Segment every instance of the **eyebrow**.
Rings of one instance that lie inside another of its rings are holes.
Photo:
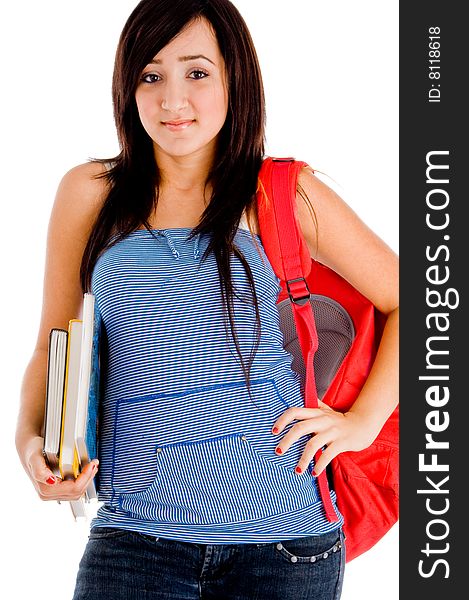
[[[198,55],[190,55],[182,56],[178,57],[178,61],[181,62],[186,62],[191,60],[195,60],[201,58],[206,60],[216,66],[214,62],[205,56],[200,54]],[[161,64],[162,61],[159,59],[153,59],[147,64]]]

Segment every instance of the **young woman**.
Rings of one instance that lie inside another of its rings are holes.
[[[253,43],[242,16],[228,0],[142,0],[129,17],[117,48],[113,85],[114,111],[121,152],[111,160],[94,160],[71,169],[61,180],[52,212],[48,236],[44,302],[36,350],[26,372],[16,438],[20,458],[42,500],[71,500],[80,498],[99,468],[91,462],[74,482],[54,477],[42,456],[43,389],[49,330],[53,327],[66,328],[70,317],[80,314],[84,291],[94,292],[103,323],[106,350],[103,370],[105,385],[100,428],[99,497],[103,504],[92,524],[89,539],[78,571],[74,599],[285,598],[326,600],[341,597],[345,558],[343,520],[327,521],[315,479],[339,452],[367,448],[397,404],[398,258],[335,193],[305,168],[300,174],[296,208],[301,227],[312,256],[340,273],[388,316],[374,367],[357,401],[346,415],[322,405],[317,409],[304,409],[299,377],[291,368],[291,357],[283,348],[276,304],[280,284],[263,252],[255,208],[258,173],[264,157],[265,106],[261,75]],[[315,464],[313,457],[324,446],[324,452]]]

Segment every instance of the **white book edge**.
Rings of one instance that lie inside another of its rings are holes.
[[[95,310],[95,296],[90,293],[84,293],[83,314],[82,319],[83,325],[82,332],[81,355],[78,392],[78,397],[76,411],[75,436],[75,442],[77,454],[80,465],[80,469],[90,462],[85,441],[86,437],[86,429],[88,414],[89,396],[89,392],[91,373],[92,350],[93,346]],[[98,498],[97,495],[94,480],[91,480],[87,490],[87,500]]]
[[[55,474],[60,476],[59,463],[59,456],[62,416],[62,406],[64,387],[65,367],[68,332],[62,329],[55,329],[51,331],[50,339],[49,360],[47,378],[47,402],[45,418],[46,418],[44,433],[44,449],[50,468]]]
[[[87,517],[86,511],[84,503],[82,499],[75,501],[69,501],[70,506],[74,517],[76,521],[76,519],[81,517],[86,519]]]

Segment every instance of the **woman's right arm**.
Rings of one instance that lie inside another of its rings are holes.
[[[64,175],[58,187],[51,213],[47,235],[42,311],[37,339],[32,355],[23,376],[15,440],[17,451],[22,465],[42,500],[76,500],[82,496],[95,472],[92,462],[86,466],[76,480],[63,481],[59,478],[52,484],[48,484],[47,480],[54,477],[42,454],[49,332],[54,327],[68,330],[68,321],[73,318],[81,318],[83,298],[79,275],[82,256],[90,233],[105,196],[106,188],[105,180],[97,180],[92,177],[103,171],[104,167],[98,163],[86,163],[73,168]]]

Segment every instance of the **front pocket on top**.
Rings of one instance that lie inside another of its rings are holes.
[[[156,447],[181,442],[195,442],[202,438],[214,438],[242,430],[249,434],[257,450],[272,457],[276,442],[270,432],[274,421],[289,406],[280,394],[273,379],[261,378],[252,380],[252,400],[248,394],[244,380],[232,382],[194,387],[183,391],[179,390],[118,400],[115,411],[112,481],[114,492],[132,493],[146,489],[154,479],[156,472]]]
[[[246,434],[239,432],[198,441],[159,445],[155,450],[156,462],[154,481],[144,490],[132,493],[120,493],[118,500],[121,508],[135,518],[161,521],[169,523],[200,524],[218,524],[256,520],[304,507],[312,503],[315,499],[311,478],[308,474],[300,477],[293,472],[266,460],[256,452]]]
[[[137,518],[193,524],[250,520],[276,514],[310,504],[316,500],[315,488],[308,473],[298,476],[294,470],[307,441],[305,437],[294,443],[284,456],[278,457],[274,451],[279,439],[270,432],[275,420],[289,407],[273,378],[258,378],[251,381],[252,398],[248,396],[245,380],[203,386],[120,400],[116,405],[112,477],[113,499],[119,502],[122,508]]]

